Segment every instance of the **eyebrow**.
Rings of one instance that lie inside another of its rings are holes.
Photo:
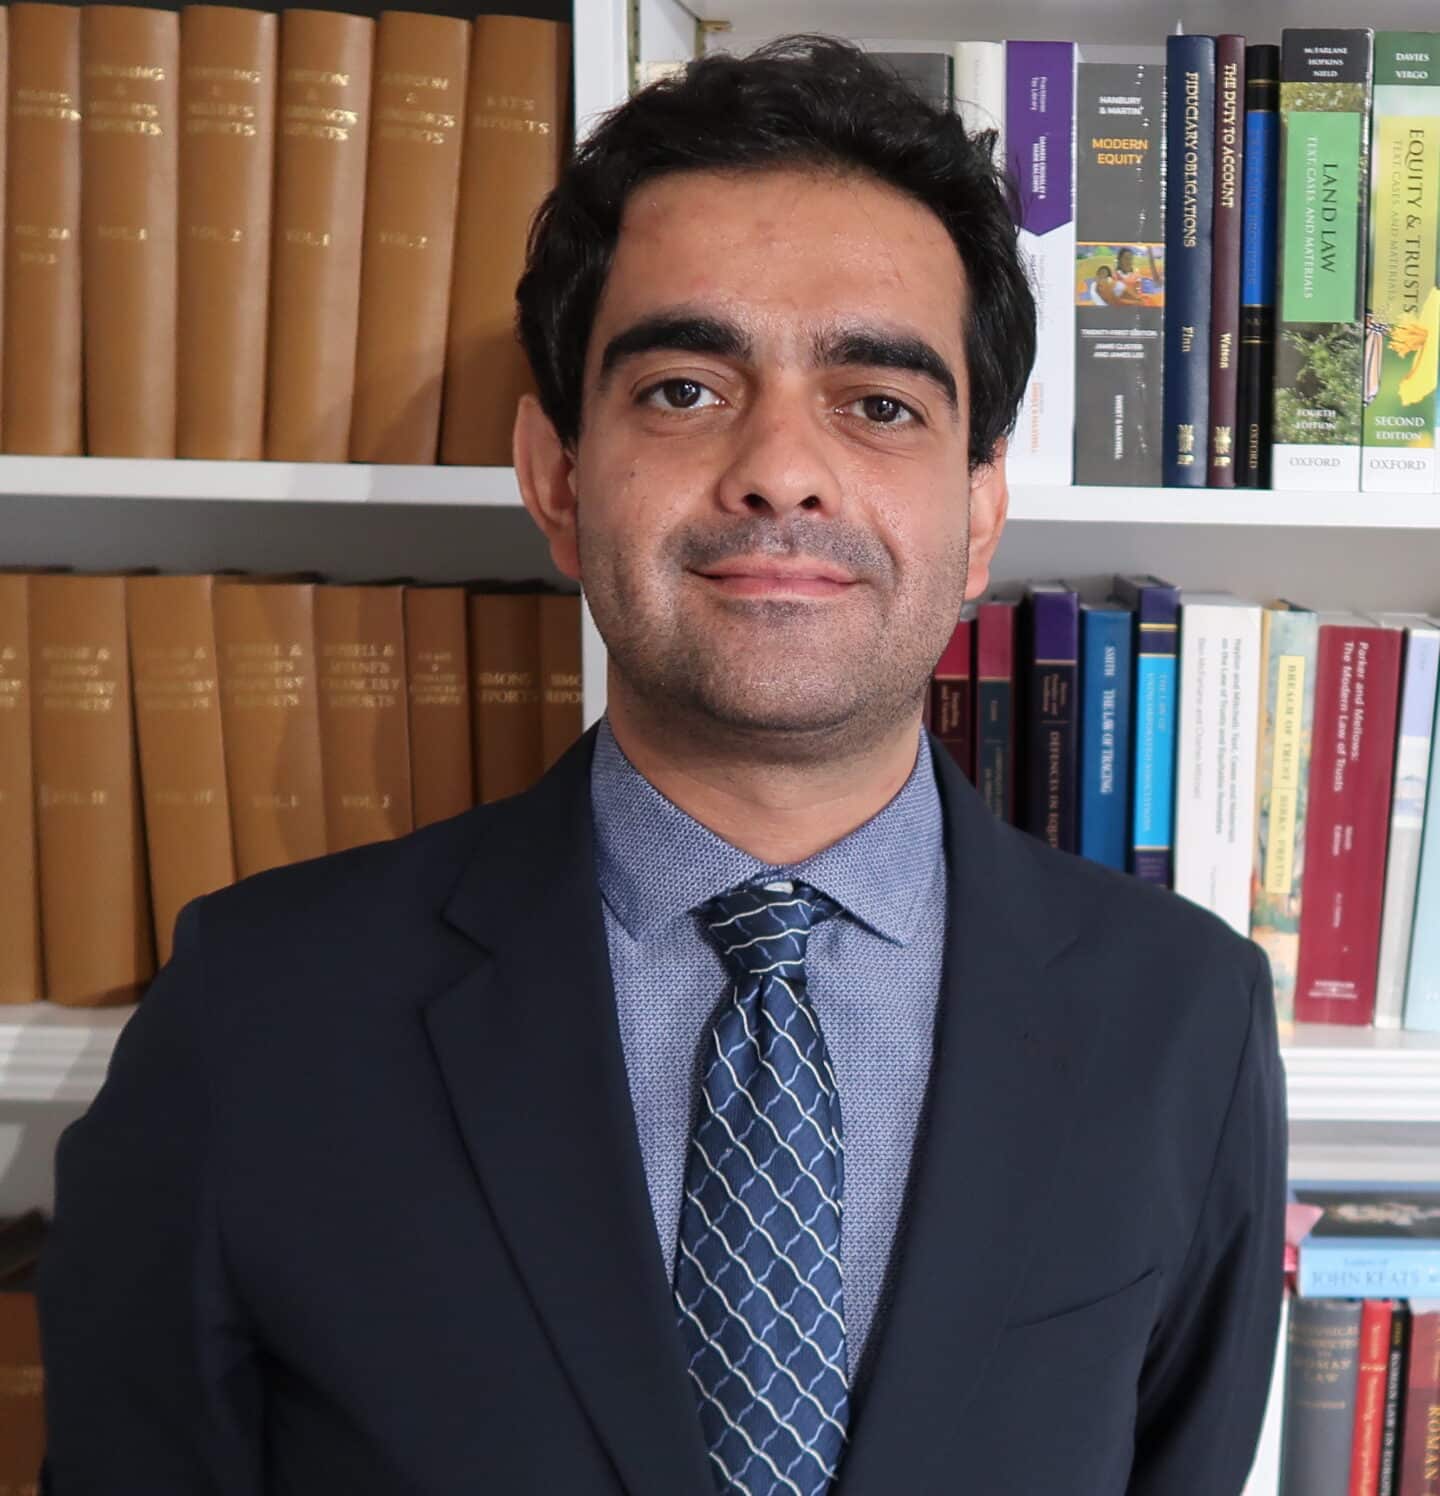
[[[957,380],[940,352],[921,337],[880,326],[852,325],[817,332],[810,343],[813,366],[827,368],[854,365],[915,372],[937,385],[953,413],[958,411]],[[671,310],[648,315],[610,338],[602,352],[598,382],[602,389],[615,368],[625,359],[656,350],[676,350],[708,354],[743,362],[753,361],[753,342],[741,327],[725,318]]]

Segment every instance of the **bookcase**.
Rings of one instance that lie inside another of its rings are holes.
[[[551,575],[546,549],[524,512],[510,468],[482,468],[0,457],[0,544],[7,562],[98,569],[152,565],[165,570],[321,568],[339,581],[403,572],[442,580],[478,575],[515,579]],[[1440,611],[1440,496],[1061,487],[1016,488],[994,572],[996,587],[1059,572],[1084,587],[1119,571],[1150,571],[1186,586],[1292,598],[1319,606]],[[1388,0],[1376,11],[1342,0],[1179,0],[1160,14],[1149,0],[1120,0],[1082,11],[1067,0],[615,0],[574,0],[574,107],[579,132],[653,67],[720,46],[740,50],[785,31],[821,30],[852,37],[947,45],[965,38],[1069,38],[1107,45],[1159,42],[1169,24],[1275,41],[1286,24],[1435,28],[1427,0]],[[1440,1179],[1440,1036],[1313,1027],[1285,1034],[1295,1176]],[[94,1096],[129,1009],[71,1010],[41,1004],[0,1010],[0,1214],[51,1202],[51,1152],[58,1133]],[[604,708],[604,649],[586,615],[584,648],[585,719],[593,722]]]

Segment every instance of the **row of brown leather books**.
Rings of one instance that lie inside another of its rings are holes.
[[[0,573],[0,1001],[96,1005],[133,1001],[168,956],[177,912],[189,899],[266,869],[392,837],[527,788],[582,730],[579,596],[489,585],[337,585],[243,575]]]
[[[129,5],[16,3],[0,9],[0,68],[4,81],[4,274],[0,444],[7,453],[339,462],[508,464],[515,401],[533,384],[514,333],[514,299],[530,217],[558,175],[568,133],[569,26],[491,14],[469,20],[405,11],[370,17],[316,10],[263,11],[202,3],[177,11]]]

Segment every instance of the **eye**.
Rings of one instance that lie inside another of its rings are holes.
[[[919,423],[921,419],[913,409],[895,397],[877,394],[861,397],[850,404],[862,407],[866,419],[873,424],[892,426]]]
[[[642,391],[638,397],[638,404],[655,405],[655,396],[663,394],[663,403],[655,407],[660,409],[679,410],[702,408],[701,395],[710,394],[713,398],[715,393],[697,380],[678,378],[660,382]]]

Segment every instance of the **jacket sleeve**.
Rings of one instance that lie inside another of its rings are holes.
[[[1265,1409],[1282,1300],[1287,1131],[1284,1073],[1278,1048],[1272,984],[1267,957],[1252,946],[1255,968],[1249,999],[1249,1025],[1206,1194],[1189,1250],[1149,1349],[1140,1387],[1130,1496],[1239,1496],[1249,1473]]]
[[[260,1389],[256,1361],[227,1284],[216,1206],[214,1058],[217,1029],[202,968],[200,927],[202,900],[180,912],[174,952],[120,1035],[104,1084],[87,1113],[62,1133],[56,1156],[56,1207],[39,1272],[38,1297],[44,1365],[48,1451],[41,1489],[51,1496],[133,1493],[158,1496],[257,1496],[262,1491]]]

